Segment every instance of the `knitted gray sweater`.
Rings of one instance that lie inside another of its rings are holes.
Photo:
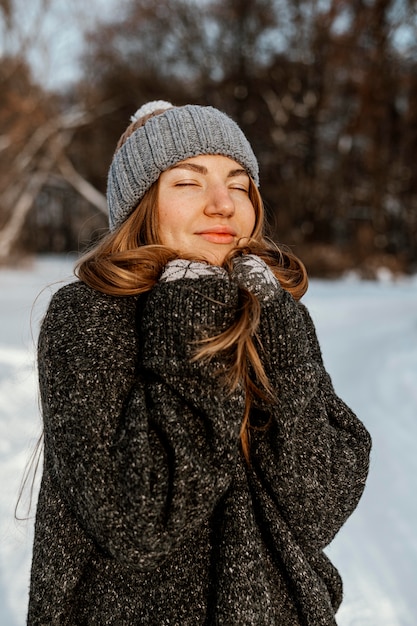
[[[28,620],[30,626],[62,625],[271,626],[331,626],[343,592],[339,575],[322,551],[357,505],[367,476],[370,440],[366,429],[336,394],[323,366],[315,331],[307,310],[282,289],[273,300],[263,304],[259,334],[263,364],[278,397],[274,403],[256,403],[251,422],[270,426],[251,431],[251,467],[243,460],[238,442],[245,401],[242,388],[230,394],[224,387],[224,364],[220,357],[208,362],[189,362],[197,339],[223,331],[233,321],[238,305],[238,287],[234,280],[208,276],[195,281],[181,280],[156,285],[147,297],[111,297],[98,293],[79,281],[64,287],[54,296],[42,326],[39,341],[39,369],[45,440],[43,475],[37,511]]]

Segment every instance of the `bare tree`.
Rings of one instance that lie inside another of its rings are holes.
[[[41,54],[45,42],[41,36],[45,18],[49,15],[53,7],[51,0],[37,0],[29,7],[18,0],[0,2],[0,12],[4,18],[0,23],[2,42],[0,61],[0,263],[7,261],[19,240],[29,213],[41,191],[51,180],[62,179],[84,197],[88,203],[102,212],[106,212],[105,198],[74,166],[69,155],[75,131],[110,109],[107,105],[102,105],[93,111],[69,108],[61,96],[49,92],[35,80],[28,59],[35,53]],[[45,54],[45,74],[48,66],[48,54]]]
[[[413,238],[416,234],[417,180],[412,164],[416,143],[415,127],[417,46],[416,0],[254,0],[161,0],[124,0],[116,18],[99,24],[88,36],[82,76],[75,89],[81,115],[72,126],[64,114],[74,105],[74,94],[64,100],[39,92],[23,62],[12,67],[3,57],[0,80],[14,72],[17,79],[0,93],[0,100],[7,103],[0,111],[0,222],[11,241],[38,190],[52,178],[64,180],[97,207],[103,208],[107,169],[117,140],[135,108],[147,100],[164,98],[180,105],[189,102],[214,105],[233,115],[249,137],[261,162],[261,187],[270,215],[276,218],[275,238],[293,244],[302,255],[310,255],[310,267],[366,264],[368,256],[390,256],[392,263],[408,267],[417,257]],[[315,264],[315,249],[332,256]],[[6,16],[12,3],[5,2],[3,11]],[[111,110],[102,105],[112,101]]]
[[[3,184],[3,191],[1,201],[1,206],[3,217],[3,225],[0,231],[0,263],[7,260],[21,233],[26,217],[39,193],[50,177],[59,174],[83,196],[91,204],[104,213],[107,213],[105,197],[77,172],[66,154],[75,130],[84,124],[91,123],[91,114],[81,111],[70,111],[66,113],[58,114],[50,120],[46,120],[43,125],[36,129],[31,136],[25,136],[26,142],[21,150],[17,150],[7,170],[7,177]]]

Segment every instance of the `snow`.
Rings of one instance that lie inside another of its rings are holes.
[[[363,420],[373,437],[372,466],[365,493],[357,509],[328,549],[328,554],[339,569],[344,580],[345,598],[337,617],[339,626],[415,626],[417,622],[417,597],[415,590],[417,579],[417,500],[416,496],[417,456],[415,452],[417,429],[417,277],[394,281],[385,273],[378,282],[364,282],[352,277],[336,281],[313,280],[305,300],[316,323],[326,365],[339,394]],[[14,509],[24,470],[41,430],[35,374],[35,345],[39,324],[52,292],[71,277],[73,257],[36,258],[32,266],[0,270],[0,471],[2,488],[0,494],[0,622],[2,626],[22,626],[25,622],[33,524],[33,507],[28,521],[14,521]]]

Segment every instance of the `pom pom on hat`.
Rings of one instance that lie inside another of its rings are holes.
[[[151,114],[158,110],[166,110],[173,107],[173,106],[170,102],[162,100],[154,100],[156,101],[151,101],[143,105],[137,110],[135,114],[130,117],[130,120],[132,123],[137,121],[141,118]]]

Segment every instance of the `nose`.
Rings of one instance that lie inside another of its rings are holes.
[[[205,213],[208,215],[217,215],[225,217],[229,217],[233,215],[235,211],[235,207],[233,199],[227,186],[222,184],[218,184],[213,186],[207,190],[207,198],[205,208]]]

